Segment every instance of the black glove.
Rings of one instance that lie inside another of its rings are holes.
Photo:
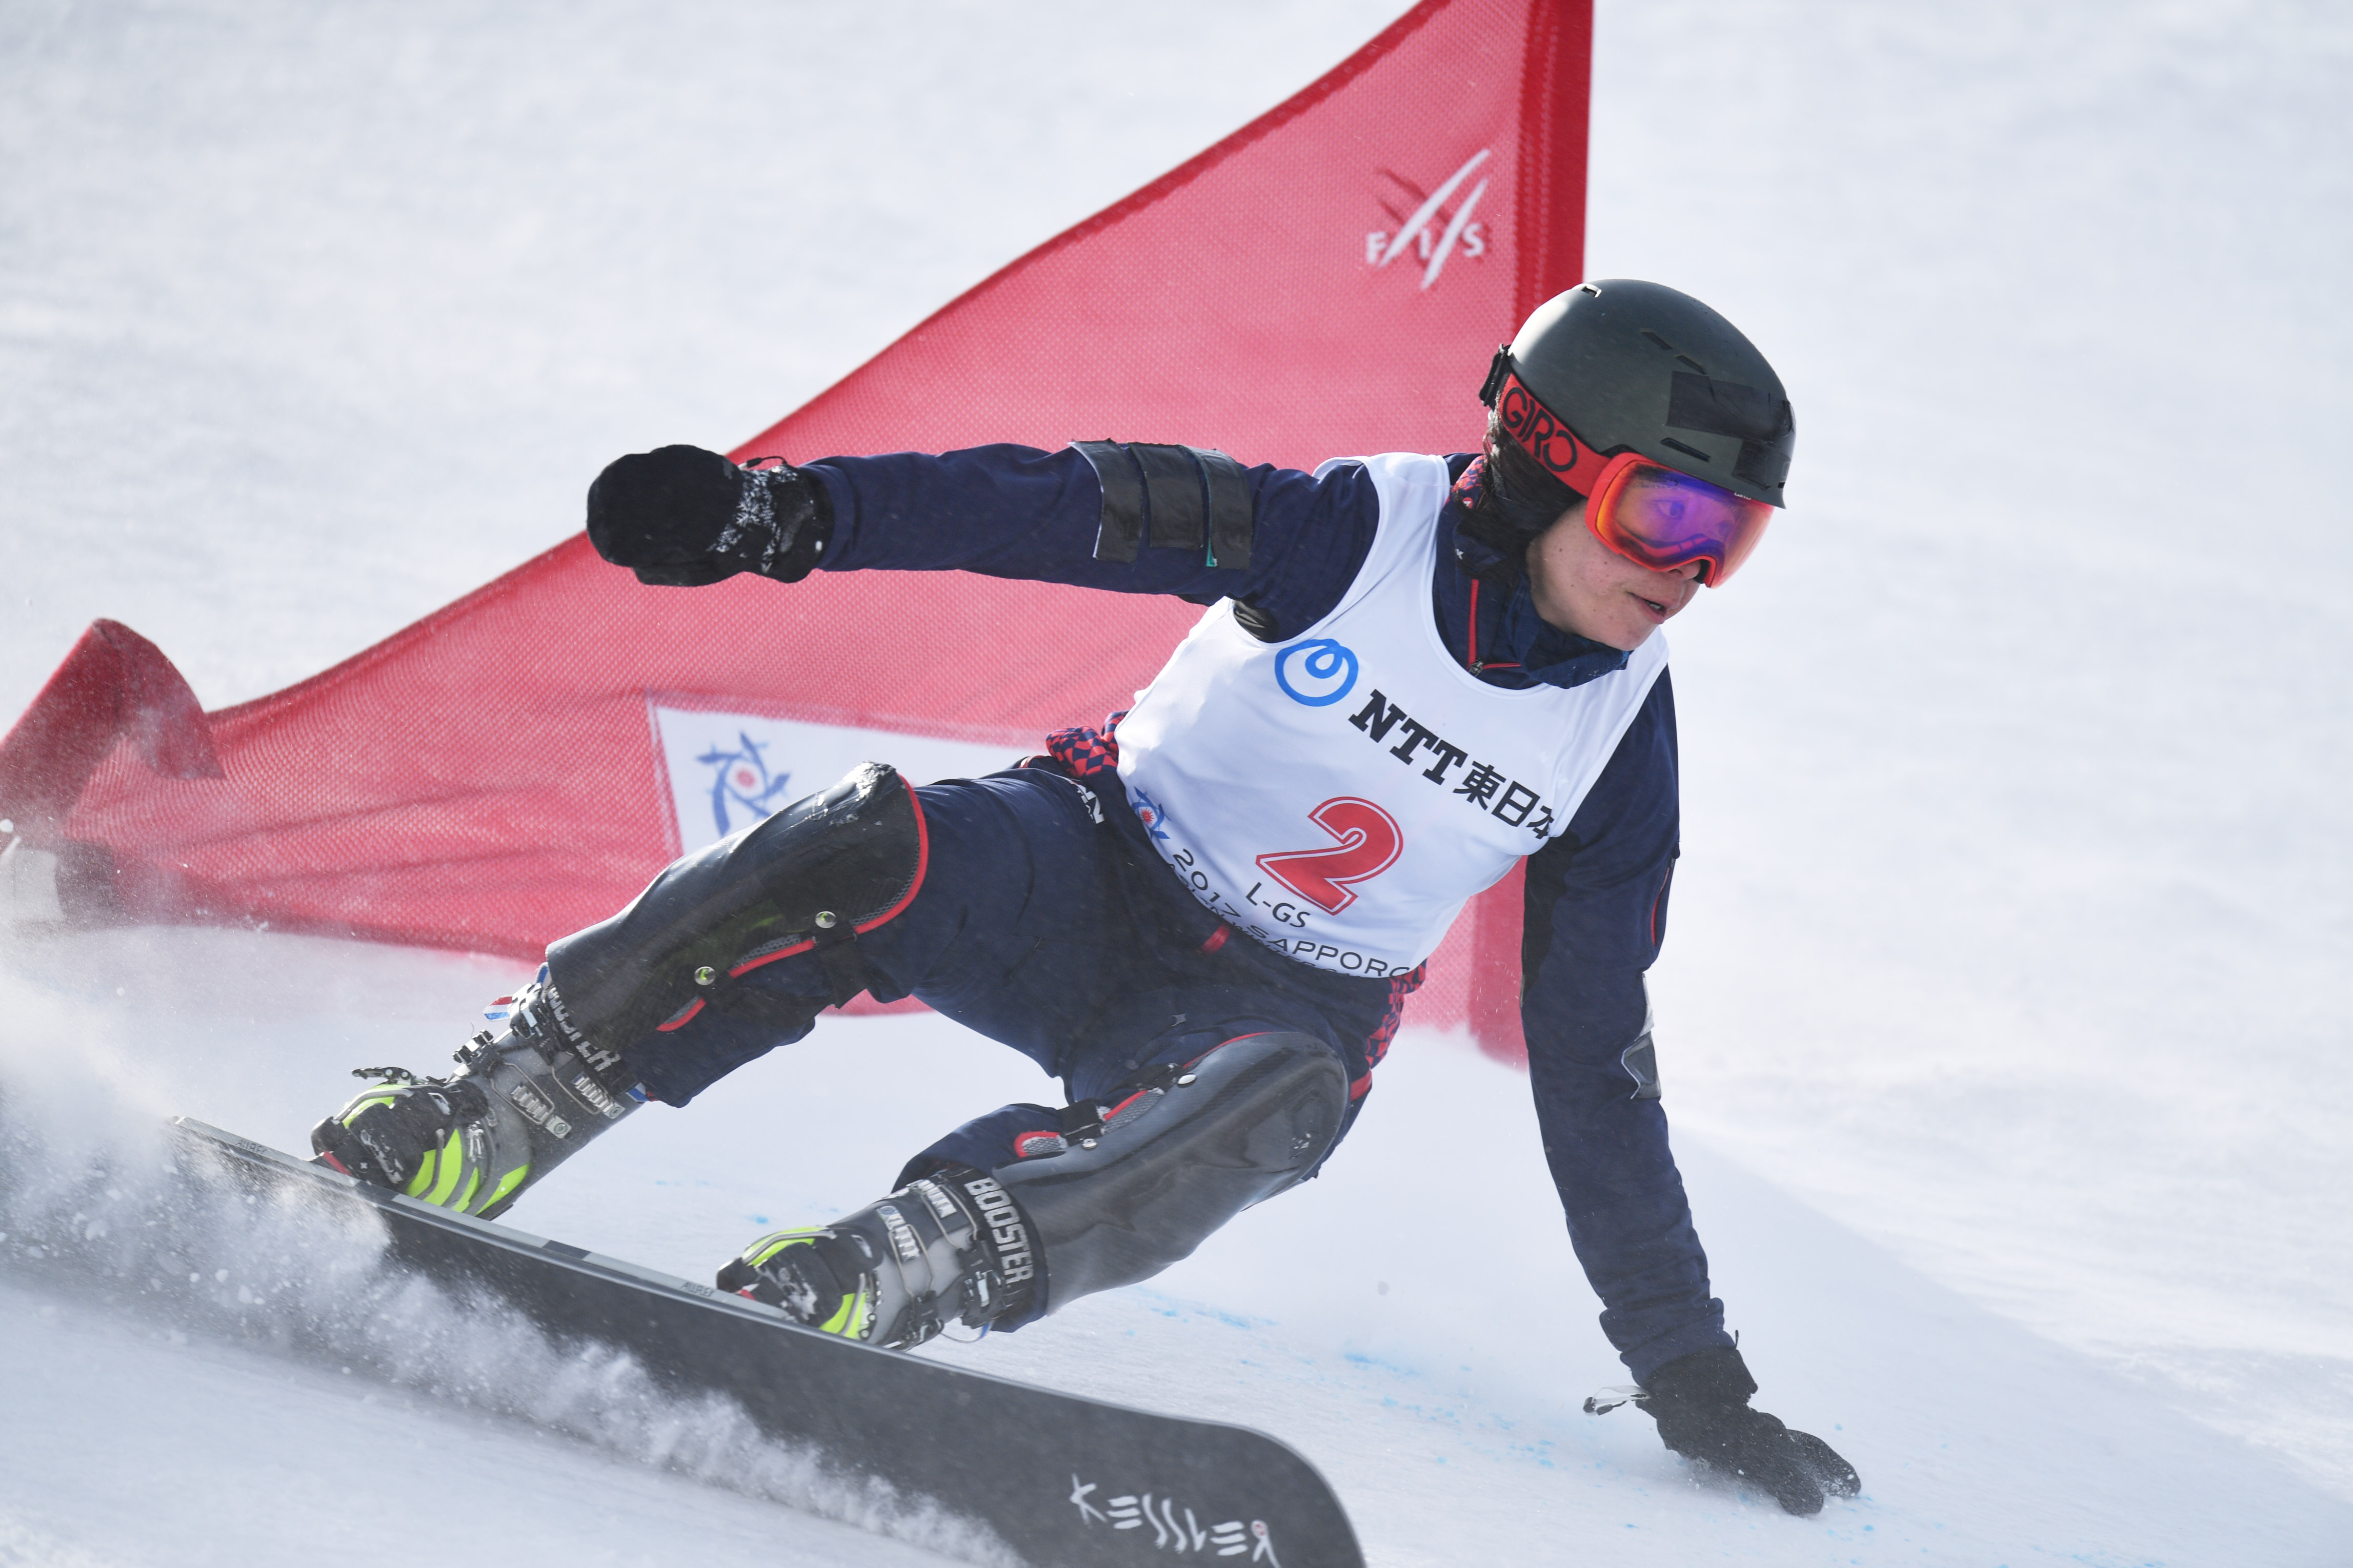
[[[1860,1479],[1853,1468],[1819,1436],[1788,1428],[1776,1417],[1748,1406],[1757,1387],[1737,1348],[1719,1347],[1694,1352],[1665,1364],[1651,1376],[1642,1403],[1654,1417],[1664,1446],[1690,1460],[1765,1489],[1792,1515],[1819,1513],[1828,1495],[1850,1497],[1860,1492]]]
[[[798,582],[815,568],[831,530],[830,509],[821,483],[786,464],[763,470],[733,464],[717,453],[682,445],[623,457],[607,467],[588,490],[586,530],[602,558],[632,568],[641,584],[700,587],[747,571],[788,583]]]

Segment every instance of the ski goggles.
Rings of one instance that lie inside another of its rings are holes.
[[[1635,452],[1605,457],[1580,440],[1507,370],[1493,403],[1504,429],[1525,452],[1587,500],[1586,523],[1596,538],[1614,552],[1652,570],[1668,571],[1696,562],[1704,563],[1703,583],[1721,587],[1754,551],[1771,516],[1771,504],[1737,494]],[[1498,500],[1513,500],[1499,488]]]

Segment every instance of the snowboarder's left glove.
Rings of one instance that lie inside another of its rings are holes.
[[[606,561],[632,568],[640,582],[653,585],[703,586],[747,571],[786,583],[799,582],[814,569],[830,533],[830,507],[821,484],[811,476],[773,458],[739,466],[712,451],[676,445],[617,458],[600,474],[588,491],[586,526],[592,542]]]
[[[1827,1496],[1854,1497],[1861,1489],[1855,1470],[1821,1438],[1788,1428],[1776,1417],[1750,1407],[1747,1400],[1757,1389],[1737,1348],[1719,1346],[1672,1361],[1651,1375],[1642,1405],[1654,1415],[1664,1446],[1687,1458],[1764,1489],[1792,1515],[1819,1513]]]

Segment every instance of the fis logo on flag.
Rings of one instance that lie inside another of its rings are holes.
[[[1429,289],[1438,279],[1451,257],[1458,252],[1472,259],[1482,258],[1489,247],[1485,226],[1472,217],[1490,183],[1482,171],[1492,152],[1482,148],[1434,189],[1426,192],[1416,183],[1391,170],[1381,170],[1381,176],[1397,194],[1380,198],[1381,209],[1398,227],[1368,231],[1366,237],[1366,262],[1378,270],[1410,253],[1422,264],[1420,289]],[[1466,193],[1461,187],[1476,174],[1481,175]]]
[[[915,784],[984,774],[1008,767],[1017,755],[1013,748],[847,726],[815,723],[733,710],[691,709],[652,702],[652,722],[673,815],[679,854],[692,853],[835,784],[863,761],[888,763]]]

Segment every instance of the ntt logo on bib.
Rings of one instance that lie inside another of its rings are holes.
[[[1350,694],[1358,678],[1358,657],[1350,649],[1335,639],[1322,638],[1298,643],[1278,654],[1274,667],[1276,681],[1285,695],[1303,705],[1320,707],[1336,703]]]

